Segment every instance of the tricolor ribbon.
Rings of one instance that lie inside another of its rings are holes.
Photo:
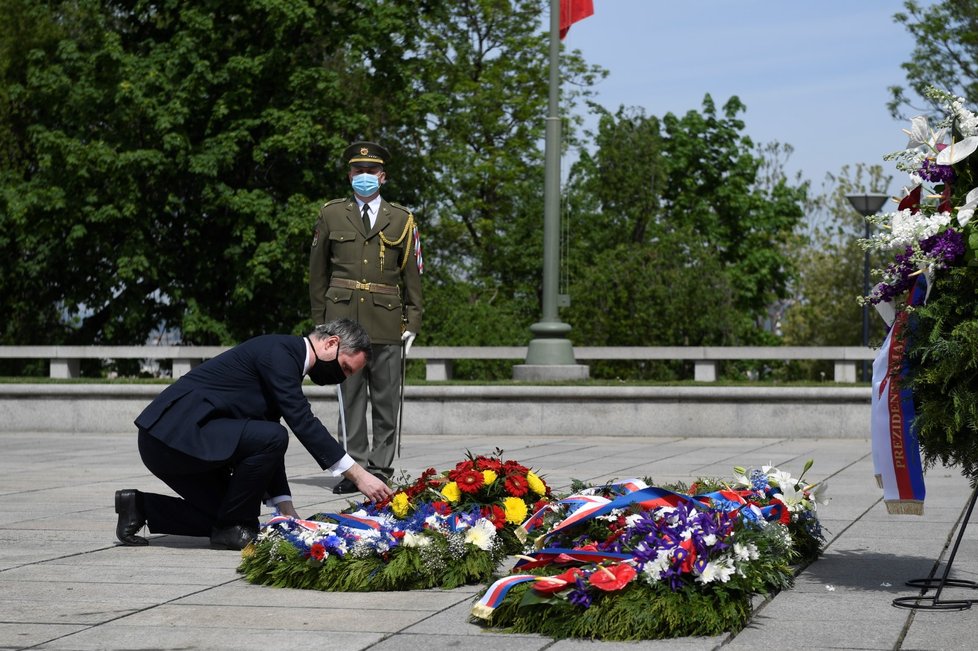
[[[559,564],[580,563],[596,563],[606,560],[627,560],[632,558],[633,554],[606,551],[558,548],[548,548],[524,556],[515,564],[514,569],[519,568],[525,571],[555,563]]]
[[[324,527],[325,523],[312,520],[306,520],[294,518],[289,516],[280,515],[271,518],[265,525],[265,526],[269,527],[285,523],[292,524],[310,531],[316,531]]]
[[[333,514],[324,514],[329,518],[336,521],[339,525],[357,529],[370,529],[379,530],[381,526],[380,519],[371,517],[357,516],[350,514],[335,513]]]
[[[925,490],[922,466],[916,429],[914,425],[915,411],[912,392],[902,385],[907,376],[908,364],[906,353],[912,328],[908,312],[902,311],[896,317],[873,364],[871,404],[871,433],[874,468],[884,493],[884,502],[889,513],[922,515]],[[925,275],[921,273],[910,292],[907,303],[912,306],[922,304],[928,291],[928,284]]]
[[[479,600],[473,607],[471,613],[475,617],[488,620],[495,609],[504,599],[509,590],[516,585],[541,578],[533,575],[521,574],[519,575],[512,575],[498,580],[490,586]]]
[[[604,504],[597,502],[591,502],[579,508],[564,520],[552,528],[548,536],[566,528],[608,513],[616,509],[638,504],[644,511],[667,506],[675,507],[683,503],[695,508],[700,508],[704,505],[688,495],[684,495],[658,487],[646,487],[618,497],[610,501],[605,500]]]

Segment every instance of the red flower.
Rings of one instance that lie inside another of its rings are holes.
[[[547,500],[541,499],[534,504],[532,508],[532,512],[535,513],[542,509],[551,503]]]
[[[539,593],[547,595],[559,592],[576,581],[577,577],[583,573],[581,569],[575,567],[553,577],[543,577],[534,581],[532,586],[533,590]]]
[[[392,537],[399,540],[400,539],[404,537],[405,533],[405,531],[401,530],[396,530],[391,532]]]
[[[492,522],[496,529],[501,529],[506,525],[505,510],[498,505],[490,505],[481,507],[481,516]]]
[[[440,515],[448,515],[452,513],[452,509],[448,502],[444,501],[433,501],[432,505],[436,512]]]
[[[309,552],[309,556],[315,560],[320,561],[324,559],[326,555],[326,550],[325,546],[321,543],[314,543],[310,548]]]
[[[694,562],[696,561],[697,555],[692,539],[682,540],[680,544],[680,549],[674,555],[675,558],[681,559],[680,570],[685,573],[689,573],[692,571]],[[681,554],[680,550],[685,551],[685,554]]]
[[[621,589],[635,578],[637,572],[633,566],[626,564],[619,564],[608,568],[602,567],[592,573],[589,579],[589,583],[600,590],[607,591],[615,591]]]
[[[474,470],[468,470],[459,473],[455,479],[460,491],[464,493],[476,493],[484,484],[484,477],[482,472]]]
[[[527,481],[524,475],[513,474],[507,476],[505,480],[504,487],[510,495],[517,497],[523,497],[529,490]]]
[[[507,474],[520,474],[524,476],[529,472],[529,468],[522,465],[515,461],[509,460],[503,463],[503,471]]]
[[[474,470],[475,466],[474,461],[470,460],[465,460],[458,463],[452,473],[449,474],[450,478],[454,480],[453,474],[456,474],[462,472]]]
[[[476,467],[480,470],[491,470],[498,473],[502,466],[502,464],[498,459],[480,456],[477,459]]]

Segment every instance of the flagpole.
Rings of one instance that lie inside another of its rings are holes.
[[[543,256],[542,319],[529,327],[535,337],[529,342],[525,364],[514,366],[514,380],[530,380],[588,379],[588,366],[576,364],[572,344],[566,337],[572,326],[559,320],[557,305],[559,262],[561,121],[559,115],[560,0],[550,0],[549,81],[548,113],[545,124],[544,249]]]

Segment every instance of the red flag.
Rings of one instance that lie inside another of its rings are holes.
[[[561,40],[565,37],[569,30],[572,24],[590,16],[594,13],[593,4],[593,0],[560,0],[560,21],[559,25],[560,29],[559,35]]]

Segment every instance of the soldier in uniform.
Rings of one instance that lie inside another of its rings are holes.
[[[421,326],[422,308],[420,240],[414,218],[409,210],[380,198],[380,189],[386,180],[385,164],[390,160],[389,152],[377,143],[361,141],[350,144],[344,152],[353,193],[351,197],[330,201],[321,208],[314,232],[310,255],[310,298],[313,323],[321,323],[340,318],[349,318],[362,323],[373,344],[371,361],[363,370],[347,378],[341,385],[348,441],[348,452],[354,460],[382,480],[390,480],[395,448],[395,432],[402,377],[402,345],[405,356]],[[372,445],[368,444],[366,412],[368,393],[371,406],[373,436]],[[354,483],[345,479],[333,489],[338,494],[357,492]]]

